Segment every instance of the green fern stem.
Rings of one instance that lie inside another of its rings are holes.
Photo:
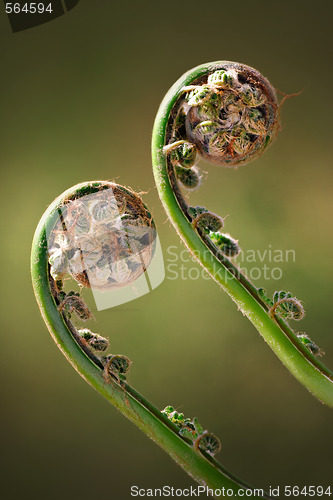
[[[36,230],[32,245],[31,264],[31,271],[34,290],[40,311],[51,335],[55,342],[66,358],[83,379],[88,383],[159,446],[198,483],[214,490],[225,488],[233,491],[234,497],[241,498],[238,494],[239,489],[254,489],[237,478],[223,467],[217,460],[207,453],[194,447],[191,441],[179,435],[179,428],[133,388],[125,382],[119,384],[115,379],[110,383],[103,376],[103,366],[100,360],[91,352],[85,351],[75,334],[59,309],[52,292],[52,280],[49,273],[47,237],[55,223],[64,200],[87,191],[87,184],[81,184],[81,193],[77,186],[75,192],[71,188],[53,202],[43,216]],[[89,190],[95,186],[90,184]]]
[[[197,80],[212,72],[220,69],[223,62],[215,62],[199,66],[184,74],[169,90],[161,104],[154,123],[152,146],[152,156],[154,176],[159,195],[165,210],[178,234],[192,254],[207,272],[229,295],[236,304],[239,310],[248,318],[281,361],[300,383],[322,402],[333,408],[333,373],[320,362],[300,341],[294,332],[284,320],[277,316],[272,317],[269,313],[269,309],[260,296],[257,289],[243,273],[228,259],[219,253],[202,231],[193,228],[192,220],[188,213],[188,207],[179,189],[169,157],[164,149],[170,138],[174,115],[174,107],[184,92],[184,87],[189,87]]]

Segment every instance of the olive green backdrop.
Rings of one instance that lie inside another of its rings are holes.
[[[308,316],[295,328],[308,333],[326,352],[325,361],[333,367],[332,308],[332,125],[331,2],[216,1],[121,2],[82,0],[71,12],[45,25],[13,34],[1,4],[0,31],[1,91],[0,146],[2,221],[1,256],[2,270],[1,403],[1,453],[3,457],[1,488],[5,499],[130,499],[130,485],[186,487],[194,483],[171,459],[88,386],[72,369],[51,339],[36,307],[29,276],[30,245],[35,228],[48,203],[67,188],[84,180],[109,179],[149,193],[143,198],[153,212],[165,255],[167,276],[161,287],[134,302],[98,313],[90,328],[110,335],[111,351],[128,355],[133,361],[129,382],[160,408],[171,403],[189,416],[197,416],[205,427],[220,437],[223,446],[219,458],[228,469],[257,487],[317,484],[327,486],[332,482],[333,456],[332,451],[333,415],[294,380],[231,301],[210,279],[190,279],[187,273],[198,265],[184,261],[186,279],[170,279],[168,246],[177,246],[179,255],[183,249],[160,204],[151,172],[150,139],[155,113],[164,94],[181,74],[199,63],[221,59],[234,60],[256,67],[283,93],[304,92],[285,103],[281,112],[282,126],[278,139],[260,159],[235,171],[203,164],[207,177],[202,187],[190,199],[224,216],[228,214],[225,229],[238,239],[243,250],[294,249],[296,260],[282,263],[283,279],[254,281],[270,290],[289,289],[303,300]]]

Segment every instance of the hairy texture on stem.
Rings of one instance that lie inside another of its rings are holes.
[[[200,131],[201,143],[197,143],[197,136],[193,135],[197,125],[192,128],[188,124],[193,114],[198,115],[198,107],[204,107],[203,112],[217,113],[229,122],[224,124],[229,136],[242,119],[243,126],[257,127],[257,136],[262,138],[266,132],[271,140],[276,134],[278,127],[278,110],[274,91],[269,83],[253,68],[225,61],[203,64],[183,75],[174,85],[166,95],[157,114],[153,131],[152,156],[154,175],[160,198],[170,220],[188,249],[208,273],[229,295],[242,313],[246,315],[271,348],[296,379],[321,401],[333,408],[333,373],[314,356],[314,351],[302,341],[283,318],[286,307],[296,309],[296,302],[285,300],[273,309],[274,314],[269,313],[273,304],[263,296],[262,289],[257,289],[251,282],[229,259],[223,251],[224,240],[220,233],[212,233],[193,223],[196,215],[188,205],[182,193],[170,153],[173,149],[173,143],[183,141],[197,146],[197,153],[207,158],[211,157],[206,147],[217,121],[204,119]],[[225,75],[227,68],[239,68],[239,74],[246,75],[244,80],[238,76],[238,81],[252,88],[247,107],[259,108],[264,104],[270,107],[270,111],[263,112],[261,117],[256,112],[249,126],[247,120],[248,114],[229,108],[230,113],[238,115],[226,118],[224,113],[226,108],[223,102],[223,92],[229,95],[231,82]],[[229,141],[227,150],[220,142],[219,151],[223,159],[217,163],[225,164],[226,154],[234,143]],[[232,239],[228,235],[224,235],[230,242],[231,254],[239,252],[237,241]],[[257,156],[241,154],[238,158],[240,164]],[[236,153],[232,148],[232,165],[238,165]],[[219,100],[214,97],[215,88],[219,89]],[[256,81],[260,83],[257,91],[255,87]],[[301,305],[297,305],[298,310],[301,311]],[[251,82],[252,75],[257,75]],[[262,124],[267,128],[265,133]],[[210,160],[217,162],[215,157]],[[214,110],[208,109],[213,106]]]

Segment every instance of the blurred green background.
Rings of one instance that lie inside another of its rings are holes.
[[[332,411],[319,403],[294,380],[231,301],[210,279],[170,279],[168,246],[176,246],[178,255],[183,249],[160,204],[151,173],[150,140],[155,113],[164,94],[181,74],[199,63],[223,59],[239,61],[259,69],[281,92],[304,92],[286,102],[281,112],[282,126],[278,139],[259,160],[236,171],[203,164],[207,176],[202,187],[189,199],[227,217],[225,229],[238,239],[243,250],[295,249],[296,261],[282,263],[283,279],[254,281],[272,292],[276,289],[292,290],[304,303],[308,315],[297,328],[308,333],[326,353],[325,362],[333,367],[332,308],[332,125],[331,2],[216,1],[118,2],[81,0],[71,12],[45,25],[13,34],[2,7],[0,22],[1,64],[1,146],[0,150],[3,232],[1,248],[2,274],[1,451],[3,456],[1,489],[5,499],[130,499],[130,486],[151,487],[185,487],[194,483],[171,459],[88,386],[73,370],[51,340],[36,305],[29,277],[30,246],[34,230],[47,205],[68,187],[85,180],[108,179],[148,192],[144,199],[154,214],[165,256],[167,278],[156,291],[122,306],[97,313],[92,329],[110,335],[111,351],[128,355],[133,361],[129,382],[160,409],[170,403],[189,416],[197,416],[204,427],[221,437],[222,451],[218,458],[232,472],[257,487],[292,485],[329,485],[332,480]],[[177,262],[188,270],[198,264]]]

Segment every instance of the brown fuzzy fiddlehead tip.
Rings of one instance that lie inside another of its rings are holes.
[[[196,145],[199,154],[210,162],[229,167],[247,163],[256,157],[260,156],[276,135],[279,128],[279,106],[275,92],[269,81],[256,70],[243,64],[232,62],[226,62],[217,70],[212,72],[189,87],[184,87],[184,117],[187,140]]]
[[[116,184],[104,182],[97,191],[91,194],[73,199],[64,200],[63,205],[59,211],[59,217],[49,237],[49,259],[51,276],[56,280],[65,278],[66,274],[72,277],[82,286],[103,290],[129,285],[135,281],[143,272],[150,262],[154,251],[155,228],[152,216],[143,203],[139,195],[128,189]]]

